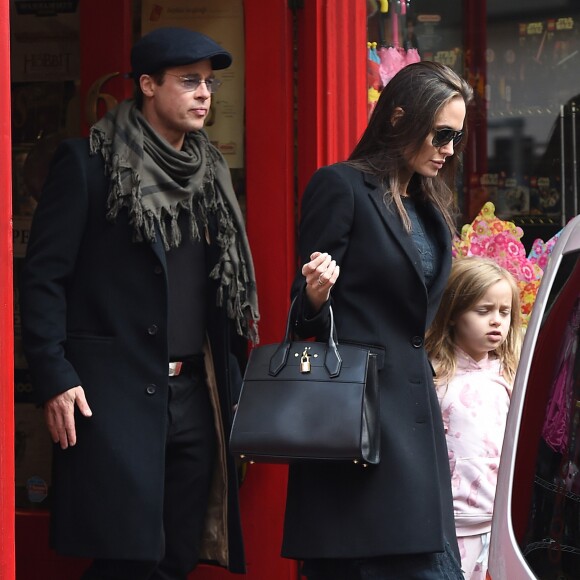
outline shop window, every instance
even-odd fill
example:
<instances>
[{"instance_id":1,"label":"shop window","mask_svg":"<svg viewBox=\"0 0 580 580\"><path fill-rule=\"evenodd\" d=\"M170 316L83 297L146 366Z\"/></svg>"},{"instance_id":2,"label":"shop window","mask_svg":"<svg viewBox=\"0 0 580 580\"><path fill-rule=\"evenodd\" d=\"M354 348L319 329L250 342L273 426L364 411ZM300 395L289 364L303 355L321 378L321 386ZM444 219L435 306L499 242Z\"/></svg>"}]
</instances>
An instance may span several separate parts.
<instances>
[{"instance_id":1,"label":"shop window","mask_svg":"<svg viewBox=\"0 0 580 580\"><path fill-rule=\"evenodd\" d=\"M408 64L422 60L432 60L446 64L463 75L463 48L462 25L463 6L461 0L455 0L444 2L435 2L431 0L368 0L367 9L368 86L369 113L371 112L382 89L396 72Z\"/></svg>"},{"instance_id":2,"label":"shop window","mask_svg":"<svg viewBox=\"0 0 580 580\"><path fill-rule=\"evenodd\" d=\"M524 242L530 244L537 236L546 239L561 229L578 211L577 165L578 153L577 107L580 93L577 71L580 63L580 6L560 3L530 9L527 2L506 2L488 0L485 100L487 108L487 167L480 167L476 173L485 181L483 189L487 198L494 202L499 217L512 220L524 230Z\"/></svg>"},{"instance_id":3,"label":"shop window","mask_svg":"<svg viewBox=\"0 0 580 580\"><path fill-rule=\"evenodd\" d=\"M568 2L544 3L522 0L488 0L484 3L452 1L443 3L432 0L396 1L368 0L367 6L368 74L369 114L373 108L382 88L399 68L418 58L446 63L471 83L475 92L475 104L471 111L469 146L465 154L464 186L457 184L458 203L463 213L463 223L469 223L488 200L494 203L497 217L514 222L523 229L523 242L529 250L537 238L547 240L559 231L578 211L578 160L580 148L580 130L578 126L580 93L577 71L580 60L580 4Z\"/></svg>"}]
</instances>

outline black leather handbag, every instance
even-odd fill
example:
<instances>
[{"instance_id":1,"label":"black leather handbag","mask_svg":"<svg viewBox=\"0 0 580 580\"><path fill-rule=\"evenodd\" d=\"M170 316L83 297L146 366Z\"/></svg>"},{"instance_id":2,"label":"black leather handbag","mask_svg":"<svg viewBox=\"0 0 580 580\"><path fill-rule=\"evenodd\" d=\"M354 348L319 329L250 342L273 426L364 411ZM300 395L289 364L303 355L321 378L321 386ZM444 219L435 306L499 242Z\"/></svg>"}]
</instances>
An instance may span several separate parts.
<instances>
[{"instance_id":1,"label":"black leather handbag","mask_svg":"<svg viewBox=\"0 0 580 580\"><path fill-rule=\"evenodd\" d=\"M252 462L289 463L300 461L350 461L365 466L380 463L380 447L379 392L376 355L368 349L350 344L338 345L333 315L330 307L330 328L328 342L298 342L291 339L291 305L285 337L281 343L256 347L251 352L244 376L240 398L233 422L230 440L230 451L243 460Z\"/></svg>"}]
</instances>

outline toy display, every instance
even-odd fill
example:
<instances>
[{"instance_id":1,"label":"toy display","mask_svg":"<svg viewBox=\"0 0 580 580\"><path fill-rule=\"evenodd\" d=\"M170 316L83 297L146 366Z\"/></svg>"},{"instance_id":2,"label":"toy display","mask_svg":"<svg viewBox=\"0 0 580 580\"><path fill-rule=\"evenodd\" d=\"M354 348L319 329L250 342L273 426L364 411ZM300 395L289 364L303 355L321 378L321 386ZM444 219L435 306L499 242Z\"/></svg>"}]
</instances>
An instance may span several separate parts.
<instances>
[{"instance_id":1,"label":"toy display","mask_svg":"<svg viewBox=\"0 0 580 580\"><path fill-rule=\"evenodd\" d=\"M543 273L545 269L551 252L560 234L558 233L546 242L540 239L536 239L528 256L521 240L523 233L522 228L509 221L504 221L495 216L495 205L491 202L486 202L472 223L464 225L461 230L460 236L456 236L453 242L453 255L455 259L467 256L483 256L491 259L509 271L515 278L520 289L521 310L523 327L527 325Z\"/></svg>"}]
</instances>

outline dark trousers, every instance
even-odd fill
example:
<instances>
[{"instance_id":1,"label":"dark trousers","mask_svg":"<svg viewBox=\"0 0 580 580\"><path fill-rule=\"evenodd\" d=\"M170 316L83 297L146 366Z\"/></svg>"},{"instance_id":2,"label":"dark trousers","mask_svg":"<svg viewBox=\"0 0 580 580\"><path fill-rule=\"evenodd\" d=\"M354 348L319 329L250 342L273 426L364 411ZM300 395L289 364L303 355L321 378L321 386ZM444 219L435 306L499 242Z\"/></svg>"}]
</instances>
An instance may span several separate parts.
<instances>
[{"instance_id":1,"label":"dark trousers","mask_svg":"<svg viewBox=\"0 0 580 580\"><path fill-rule=\"evenodd\" d=\"M357 559L318 559L308 560L304 562L302 573L310 580L463 580L464 576L459 565L448 544L444 553L391 556Z\"/></svg>"},{"instance_id":2,"label":"dark trousers","mask_svg":"<svg viewBox=\"0 0 580 580\"><path fill-rule=\"evenodd\" d=\"M199 557L199 549L212 475L216 444L214 420L207 387L201 369L195 369L191 374L169 378L170 395L168 410L168 426L166 450L163 528L160 532L164 536L165 554L161 561L137 561L96 559L84 574L81 580L185 580L189 572L196 567Z\"/></svg>"}]
</instances>

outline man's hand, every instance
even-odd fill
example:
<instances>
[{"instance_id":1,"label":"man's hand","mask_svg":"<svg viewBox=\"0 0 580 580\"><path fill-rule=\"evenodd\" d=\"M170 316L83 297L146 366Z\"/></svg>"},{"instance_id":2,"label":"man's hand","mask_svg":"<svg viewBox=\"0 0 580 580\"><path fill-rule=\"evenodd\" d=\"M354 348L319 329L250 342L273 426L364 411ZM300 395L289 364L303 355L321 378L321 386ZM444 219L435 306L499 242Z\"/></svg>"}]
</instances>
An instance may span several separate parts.
<instances>
[{"instance_id":1,"label":"man's hand","mask_svg":"<svg viewBox=\"0 0 580 580\"><path fill-rule=\"evenodd\" d=\"M92 416L92 412L85 398L84 389L80 386L76 386L47 401L44 406L44 413L49 432L54 443L60 443L61 448L65 449L76 444L76 433L74 415L74 408L76 404L82 414L86 417Z\"/></svg>"}]
</instances>

